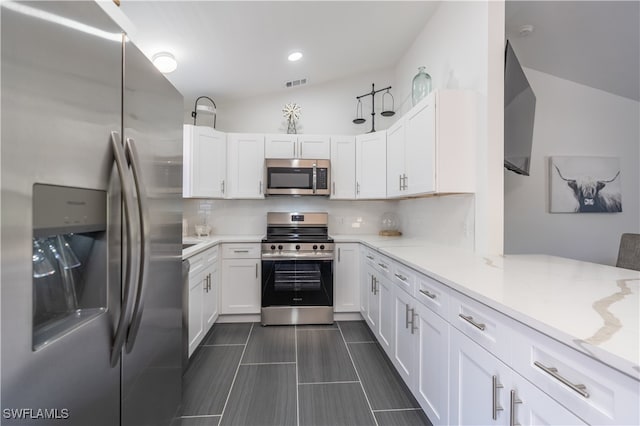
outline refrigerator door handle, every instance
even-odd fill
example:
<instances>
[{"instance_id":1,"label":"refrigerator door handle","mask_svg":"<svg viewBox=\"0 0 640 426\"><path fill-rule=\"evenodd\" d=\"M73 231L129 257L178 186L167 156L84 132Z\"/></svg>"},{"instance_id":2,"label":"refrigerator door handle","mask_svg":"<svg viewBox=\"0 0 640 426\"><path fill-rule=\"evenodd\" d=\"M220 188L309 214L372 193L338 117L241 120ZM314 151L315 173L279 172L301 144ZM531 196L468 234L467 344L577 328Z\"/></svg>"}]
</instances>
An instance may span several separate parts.
<instances>
[{"instance_id":1,"label":"refrigerator door handle","mask_svg":"<svg viewBox=\"0 0 640 426\"><path fill-rule=\"evenodd\" d=\"M126 254L125 277L123 288L123 296L118 323L115 333L110 359L111 367L115 367L120 359L121 351L126 339L127 331L127 327L130 321L132 313L134 293L135 288L133 284L139 269L137 266L138 259L134 260L133 254L134 248L136 218L134 212L134 198L131 191L132 187L130 180L126 157L119 133L115 131L111 131L111 143L115 162L121 185L122 196L124 201L124 223L126 230Z\"/></svg>"},{"instance_id":2,"label":"refrigerator door handle","mask_svg":"<svg viewBox=\"0 0 640 426\"><path fill-rule=\"evenodd\" d=\"M148 217L148 205L139 157L135 144L135 140L131 138L126 138L125 151L133 173L133 178L137 195L139 219L140 223L140 260L135 303L131 322L128 331L125 349L128 354L133 348L141 323L147 285L147 281L146 276L149 265L150 243L150 229Z\"/></svg>"}]
</instances>

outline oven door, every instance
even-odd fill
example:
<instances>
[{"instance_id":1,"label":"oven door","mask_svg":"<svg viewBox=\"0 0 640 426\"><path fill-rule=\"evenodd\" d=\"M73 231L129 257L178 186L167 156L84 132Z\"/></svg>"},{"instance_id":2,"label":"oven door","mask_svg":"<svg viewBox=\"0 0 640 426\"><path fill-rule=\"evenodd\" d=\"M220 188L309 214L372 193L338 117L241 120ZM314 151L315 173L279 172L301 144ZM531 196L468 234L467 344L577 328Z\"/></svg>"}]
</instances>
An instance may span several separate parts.
<instances>
[{"instance_id":1,"label":"oven door","mask_svg":"<svg viewBox=\"0 0 640 426\"><path fill-rule=\"evenodd\" d=\"M262 307L279 306L333 306L333 260L287 259L288 260L280 259L276 260L262 260Z\"/></svg>"}]
</instances>

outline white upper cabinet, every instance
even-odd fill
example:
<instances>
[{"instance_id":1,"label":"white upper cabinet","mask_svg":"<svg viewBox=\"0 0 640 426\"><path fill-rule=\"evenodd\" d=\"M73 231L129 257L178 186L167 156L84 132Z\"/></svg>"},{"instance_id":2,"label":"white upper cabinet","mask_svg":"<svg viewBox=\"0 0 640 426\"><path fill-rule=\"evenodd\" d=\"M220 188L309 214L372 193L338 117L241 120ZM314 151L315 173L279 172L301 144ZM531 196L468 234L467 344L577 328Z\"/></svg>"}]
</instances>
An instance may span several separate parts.
<instances>
[{"instance_id":1,"label":"white upper cabinet","mask_svg":"<svg viewBox=\"0 0 640 426\"><path fill-rule=\"evenodd\" d=\"M298 142L297 135L285 134L267 134L265 137L265 158L272 159L285 159L298 158L296 157Z\"/></svg>"},{"instance_id":2,"label":"white upper cabinet","mask_svg":"<svg viewBox=\"0 0 640 426\"><path fill-rule=\"evenodd\" d=\"M225 197L226 185L226 134L207 126L184 125L183 130L183 197L221 198Z\"/></svg>"},{"instance_id":3,"label":"white upper cabinet","mask_svg":"<svg viewBox=\"0 0 640 426\"><path fill-rule=\"evenodd\" d=\"M380 131L356 136L356 199L386 199L386 131Z\"/></svg>"},{"instance_id":4,"label":"white upper cabinet","mask_svg":"<svg viewBox=\"0 0 640 426\"><path fill-rule=\"evenodd\" d=\"M439 90L431 93L388 130L393 143L389 142L387 154L390 168L388 175L389 197L408 196L437 193L469 193L475 191L476 160L475 147L476 122L475 117L475 97L473 92L458 90Z\"/></svg>"},{"instance_id":5,"label":"white upper cabinet","mask_svg":"<svg viewBox=\"0 0 640 426\"><path fill-rule=\"evenodd\" d=\"M387 197L396 197L404 195L403 184L406 179L405 160L405 122L402 118L387 130Z\"/></svg>"},{"instance_id":6,"label":"white upper cabinet","mask_svg":"<svg viewBox=\"0 0 640 426\"><path fill-rule=\"evenodd\" d=\"M264 198L264 163L265 155L264 134L252 134L230 133L227 136L228 166L228 188L227 195L230 198L243 199L260 199Z\"/></svg>"},{"instance_id":7,"label":"white upper cabinet","mask_svg":"<svg viewBox=\"0 0 640 426\"><path fill-rule=\"evenodd\" d=\"M326 135L308 135L302 134L298 136L298 148L297 157L303 159L330 159L330 138Z\"/></svg>"},{"instance_id":8,"label":"white upper cabinet","mask_svg":"<svg viewBox=\"0 0 640 426\"><path fill-rule=\"evenodd\" d=\"M355 136L331 136L331 192L330 199L355 199L356 175L356 147Z\"/></svg>"},{"instance_id":9,"label":"white upper cabinet","mask_svg":"<svg viewBox=\"0 0 640 426\"><path fill-rule=\"evenodd\" d=\"M330 141L329 136L323 135L306 135L284 134L269 134L265 136L265 158L274 159L290 159L294 158L305 159L330 159Z\"/></svg>"}]
</instances>

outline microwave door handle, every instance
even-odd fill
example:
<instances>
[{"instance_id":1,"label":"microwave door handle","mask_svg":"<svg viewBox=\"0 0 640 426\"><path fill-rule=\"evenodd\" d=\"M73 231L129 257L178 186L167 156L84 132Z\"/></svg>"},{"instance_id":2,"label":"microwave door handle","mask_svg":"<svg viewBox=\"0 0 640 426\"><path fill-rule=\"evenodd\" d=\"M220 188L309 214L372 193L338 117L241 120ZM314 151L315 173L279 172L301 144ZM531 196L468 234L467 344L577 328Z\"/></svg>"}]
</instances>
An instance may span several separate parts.
<instances>
[{"instance_id":1,"label":"microwave door handle","mask_svg":"<svg viewBox=\"0 0 640 426\"><path fill-rule=\"evenodd\" d=\"M317 166L314 162L313 167L313 171L312 184L313 194L316 194L317 186Z\"/></svg>"},{"instance_id":2,"label":"microwave door handle","mask_svg":"<svg viewBox=\"0 0 640 426\"><path fill-rule=\"evenodd\" d=\"M114 337L110 360L111 367L115 367L120 359L121 351L126 339L127 329L132 313L132 302L135 295L133 283L139 270L137 264L139 259L133 257L135 236L136 217L134 213L134 198L132 192L133 185L130 182L129 172L126 160L126 157L119 133L114 130L111 134L111 143L113 150L114 158L120 181L124 210L124 226L126 230L126 248L125 270L123 290L123 294L118 323Z\"/></svg>"}]
</instances>

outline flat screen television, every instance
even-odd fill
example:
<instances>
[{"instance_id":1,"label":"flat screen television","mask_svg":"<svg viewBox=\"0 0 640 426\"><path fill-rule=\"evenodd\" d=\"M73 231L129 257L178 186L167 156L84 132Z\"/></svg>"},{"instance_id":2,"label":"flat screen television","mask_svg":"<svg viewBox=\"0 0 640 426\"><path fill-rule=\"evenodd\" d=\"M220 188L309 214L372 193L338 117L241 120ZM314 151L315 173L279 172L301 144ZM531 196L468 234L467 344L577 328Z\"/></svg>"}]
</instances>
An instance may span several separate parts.
<instances>
[{"instance_id":1,"label":"flat screen television","mask_svg":"<svg viewBox=\"0 0 640 426\"><path fill-rule=\"evenodd\" d=\"M507 41L505 53L504 98L504 165L507 169L523 175L529 176L535 114L536 98L510 43Z\"/></svg>"}]
</instances>

